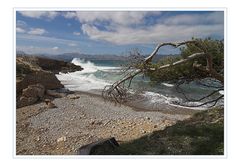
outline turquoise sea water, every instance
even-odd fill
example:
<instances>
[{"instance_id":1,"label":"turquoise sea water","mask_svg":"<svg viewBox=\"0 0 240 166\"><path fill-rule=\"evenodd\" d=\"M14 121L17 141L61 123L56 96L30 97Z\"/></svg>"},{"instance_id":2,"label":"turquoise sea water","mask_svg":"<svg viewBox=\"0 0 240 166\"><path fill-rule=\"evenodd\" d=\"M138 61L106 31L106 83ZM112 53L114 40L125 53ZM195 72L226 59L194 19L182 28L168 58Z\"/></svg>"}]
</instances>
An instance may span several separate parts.
<instances>
[{"instance_id":1,"label":"turquoise sea water","mask_svg":"<svg viewBox=\"0 0 240 166\"><path fill-rule=\"evenodd\" d=\"M67 89L74 91L81 91L93 93L100 92L107 85L109 85L122 78L123 76L122 71L123 65L128 63L124 61L104 60L98 60L86 61L82 59L75 58L71 61L76 65L81 65L85 70L65 74L61 73L55 76L59 77L58 78ZM163 106L165 107L169 105L179 106L179 104L190 106L202 103L198 103L186 102L184 96L176 90L176 85L165 82L160 83L152 85L147 77L139 76L132 81L132 92L134 93L141 92L137 94L140 96L141 102L136 103L141 103L143 107L147 105L148 107L155 104L156 110ZM214 89L202 86L195 82L190 84L184 84L182 87L185 93L190 98L194 98L196 99L204 96L211 92ZM201 107L196 109L203 109L207 107ZM220 103L223 104L223 101Z\"/></svg>"}]
</instances>

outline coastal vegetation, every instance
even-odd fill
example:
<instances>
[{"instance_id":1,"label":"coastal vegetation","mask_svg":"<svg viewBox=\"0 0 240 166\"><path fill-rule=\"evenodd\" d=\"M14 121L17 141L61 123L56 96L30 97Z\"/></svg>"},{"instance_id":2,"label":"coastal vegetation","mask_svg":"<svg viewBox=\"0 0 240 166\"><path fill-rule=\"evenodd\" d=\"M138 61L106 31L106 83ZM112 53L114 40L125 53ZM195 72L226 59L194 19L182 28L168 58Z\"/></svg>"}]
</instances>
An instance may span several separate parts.
<instances>
[{"instance_id":1,"label":"coastal vegetation","mask_svg":"<svg viewBox=\"0 0 240 166\"><path fill-rule=\"evenodd\" d=\"M158 44L154 50L149 56L145 57L141 56L138 52L134 52L135 56L133 56L135 60L131 62L128 66L122 79L119 80L109 86L106 86L103 92L103 97L107 98L119 103L122 103L127 101L129 89L131 88L131 84L133 79L137 76L141 74L145 75L149 77L152 83L163 82L167 82L175 84L178 92L183 94L187 101L195 102L204 101L202 104L195 106L200 106L208 104L212 107L216 105L218 101L224 98L224 94L218 95L215 94L224 90L224 40L215 40L210 38L204 39L194 39L188 41L173 43L162 43ZM188 84L192 82L197 82L203 86L214 88L210 93L197 99L193 99L189 98L181 88L181 84ZM180 48L181 53L180 56L174 56L168 57L161 59L156 63L153 62L153 59L161 48L165 46L171 46L174 48ZM211 98L214 96L216 98Z\"/></svg>"}]
</instances>

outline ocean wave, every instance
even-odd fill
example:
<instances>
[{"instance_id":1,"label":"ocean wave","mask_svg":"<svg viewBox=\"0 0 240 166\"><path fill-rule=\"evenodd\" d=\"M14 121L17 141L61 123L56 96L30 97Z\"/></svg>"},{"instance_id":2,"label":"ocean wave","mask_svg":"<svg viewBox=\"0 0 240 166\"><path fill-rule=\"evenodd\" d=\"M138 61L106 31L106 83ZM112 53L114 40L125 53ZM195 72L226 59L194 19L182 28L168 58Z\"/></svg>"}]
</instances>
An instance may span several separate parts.
<instances>
[{"instance_id":1,"label":"ocean wave","mask_svg":"<svg viewBox=\"0 0 240 166\"><path fill-rule=\"evenodd\" d=\"M94 74L85 75L78 71L79 72L69 73L63 74L65 73L60 73L56 75L58 79L62 82L65 87L66 88L73 91L87 91L95 89L102 89L107 85L109 85L109 83L104 80L96 78L94 75Z\"/></svg>"},{"instance_id":2,"label":"ocean wave","mask_svg":"<svg viewBox=\"0 0 240 166\"><path fill-rule=\"evenodd\" d=\"M168 105L181 108L185 108L199 110L205 110L207 109L209 105L205 105L200 107L194 107L203 103L199 102L187 102L182 100L181 98L175 97L166 96L158 93L146 91L141 95L144 96L149 103L153 105Z\"/></svg>"},{"instance_id":3,"label":"ocean wave","mask_svg":"<svg viewBox=\"0 0 240 166\"><path fill-rule=\"evenodd\" d=\"M85 59L74 58L72 61L72 63L78 66L81 66L84 70L81 71L81 73L94 73L98 71L98 70L101 71L105 71L109 72L121 69L121 67L117 67L103 66L98 66L94 64L94 63L90 61L86 61Z\"/></svg>"}]
</instances>

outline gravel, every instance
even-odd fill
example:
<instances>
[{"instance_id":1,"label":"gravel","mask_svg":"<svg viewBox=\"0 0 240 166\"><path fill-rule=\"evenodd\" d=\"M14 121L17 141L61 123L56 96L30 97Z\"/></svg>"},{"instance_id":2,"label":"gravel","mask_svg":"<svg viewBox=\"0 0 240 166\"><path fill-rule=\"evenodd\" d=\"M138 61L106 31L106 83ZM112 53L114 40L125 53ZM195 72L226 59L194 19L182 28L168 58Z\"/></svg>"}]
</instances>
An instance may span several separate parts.
<instances>
[{"instance_id":1,"label":"gravel","mask_svg":"<svg viewBox=\"0 0 240 166\"><path fill-rule=\"evenodd\" d=\"M53 149L51 150L51 154L74 154L77 148L100 139L111 137L115 137L118 141L123 142L135 139L152 132L156 130L161 130L168 126L175 124L178 120L183 120L190 117L190 115L182 114L169 114L158 112L154 112L136 111L132 108L128 106L122 105L121 106L109 101L105 101L100 97L87 94L77 94L76 98L72 94L62 98L57 98L52 101L56 106L56 108L49 109L45 107L45 103L41 103L17 109L17 111L23 112L27 110L30 112L32 110L42 110L34 115L30 116L24 114L24 116L28 116L26 121L30 123L29 127L34 131L42 131L40 132L32 132L31 140L32 136L37 140L39 145L43 144L47 152L43 152L35 147L25 153L37 154L48 153L48 146L53 148L53 144L64 142L64 151L57 145L57 150ZM23 147L26 149L26 146L21 144L21 141L18 145L17 149Z\"/></svg>"}]
</instances>

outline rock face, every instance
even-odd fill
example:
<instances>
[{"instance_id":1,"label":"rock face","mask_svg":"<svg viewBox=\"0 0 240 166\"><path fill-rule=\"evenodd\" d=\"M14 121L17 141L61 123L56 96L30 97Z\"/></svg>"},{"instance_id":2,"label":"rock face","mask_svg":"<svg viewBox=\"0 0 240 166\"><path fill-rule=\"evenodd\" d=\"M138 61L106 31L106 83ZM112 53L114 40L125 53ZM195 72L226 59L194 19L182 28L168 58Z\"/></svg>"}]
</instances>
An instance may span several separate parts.
<instances>
[{"instance_id":1,"label":"rock face","mask_svg":"<svg viewBox=\"0 0 240 166\"><path fill-rule=\"evenodd\" d=\"M42 99L44 97L45 89L43 85L41 84L33 84L35 85L30 85L26 88L22 90L22 96L20 97L18 102L17 103L17 107L21 107L33 104L38 101Z\"/></svg>"},{"instance_id":2,"label":"rock face","mask_svg":"<svg viewBox=\"0 0 240 166\"><path fill-rule=\"evenodd\" d=\"M56 60L50 59L39 57L38 56L36 63L38 65L44 70L50 71L54 73L58 73L60 72L64 73L71 72L79 71L83 70L83 68L79 66L77 66L71 63L63 61Z\"/></svg>"},{"instance_id":3,"label":"rock face","mask_svg":"<svg viewBox=\"0 0 240 166\"><path fill-rule=\"evenodd\" d=\"M30 85L37 84L39 83L43 85L46 89L55 89L62 88L64 87L56 77L53 73L45 71L37 71L30 74L27 74L21 81L17 82L17 93L21 93L23 89L27 88L29 84Z\"/></svg>"},{"instance_id":4,"label":"rock face","mask_svg":"<svg viewBox=\"0 0 240 166\"><path fill-rule=\"evenodd\" d=\"M72 72L82 70L82 68L71 63L62 61L55 60L44 58L39 57L23 56L19 56L16 60L16 73L17 77L16 81L17 101L17 106L20 107L28 105L33 104L43 97L45 92L45 90L50 90L59 89L64 87L54 74L61 72L67 73L65 72ZM39 89L44 89L43 91Z\"/></svg>"}]
</instances>

